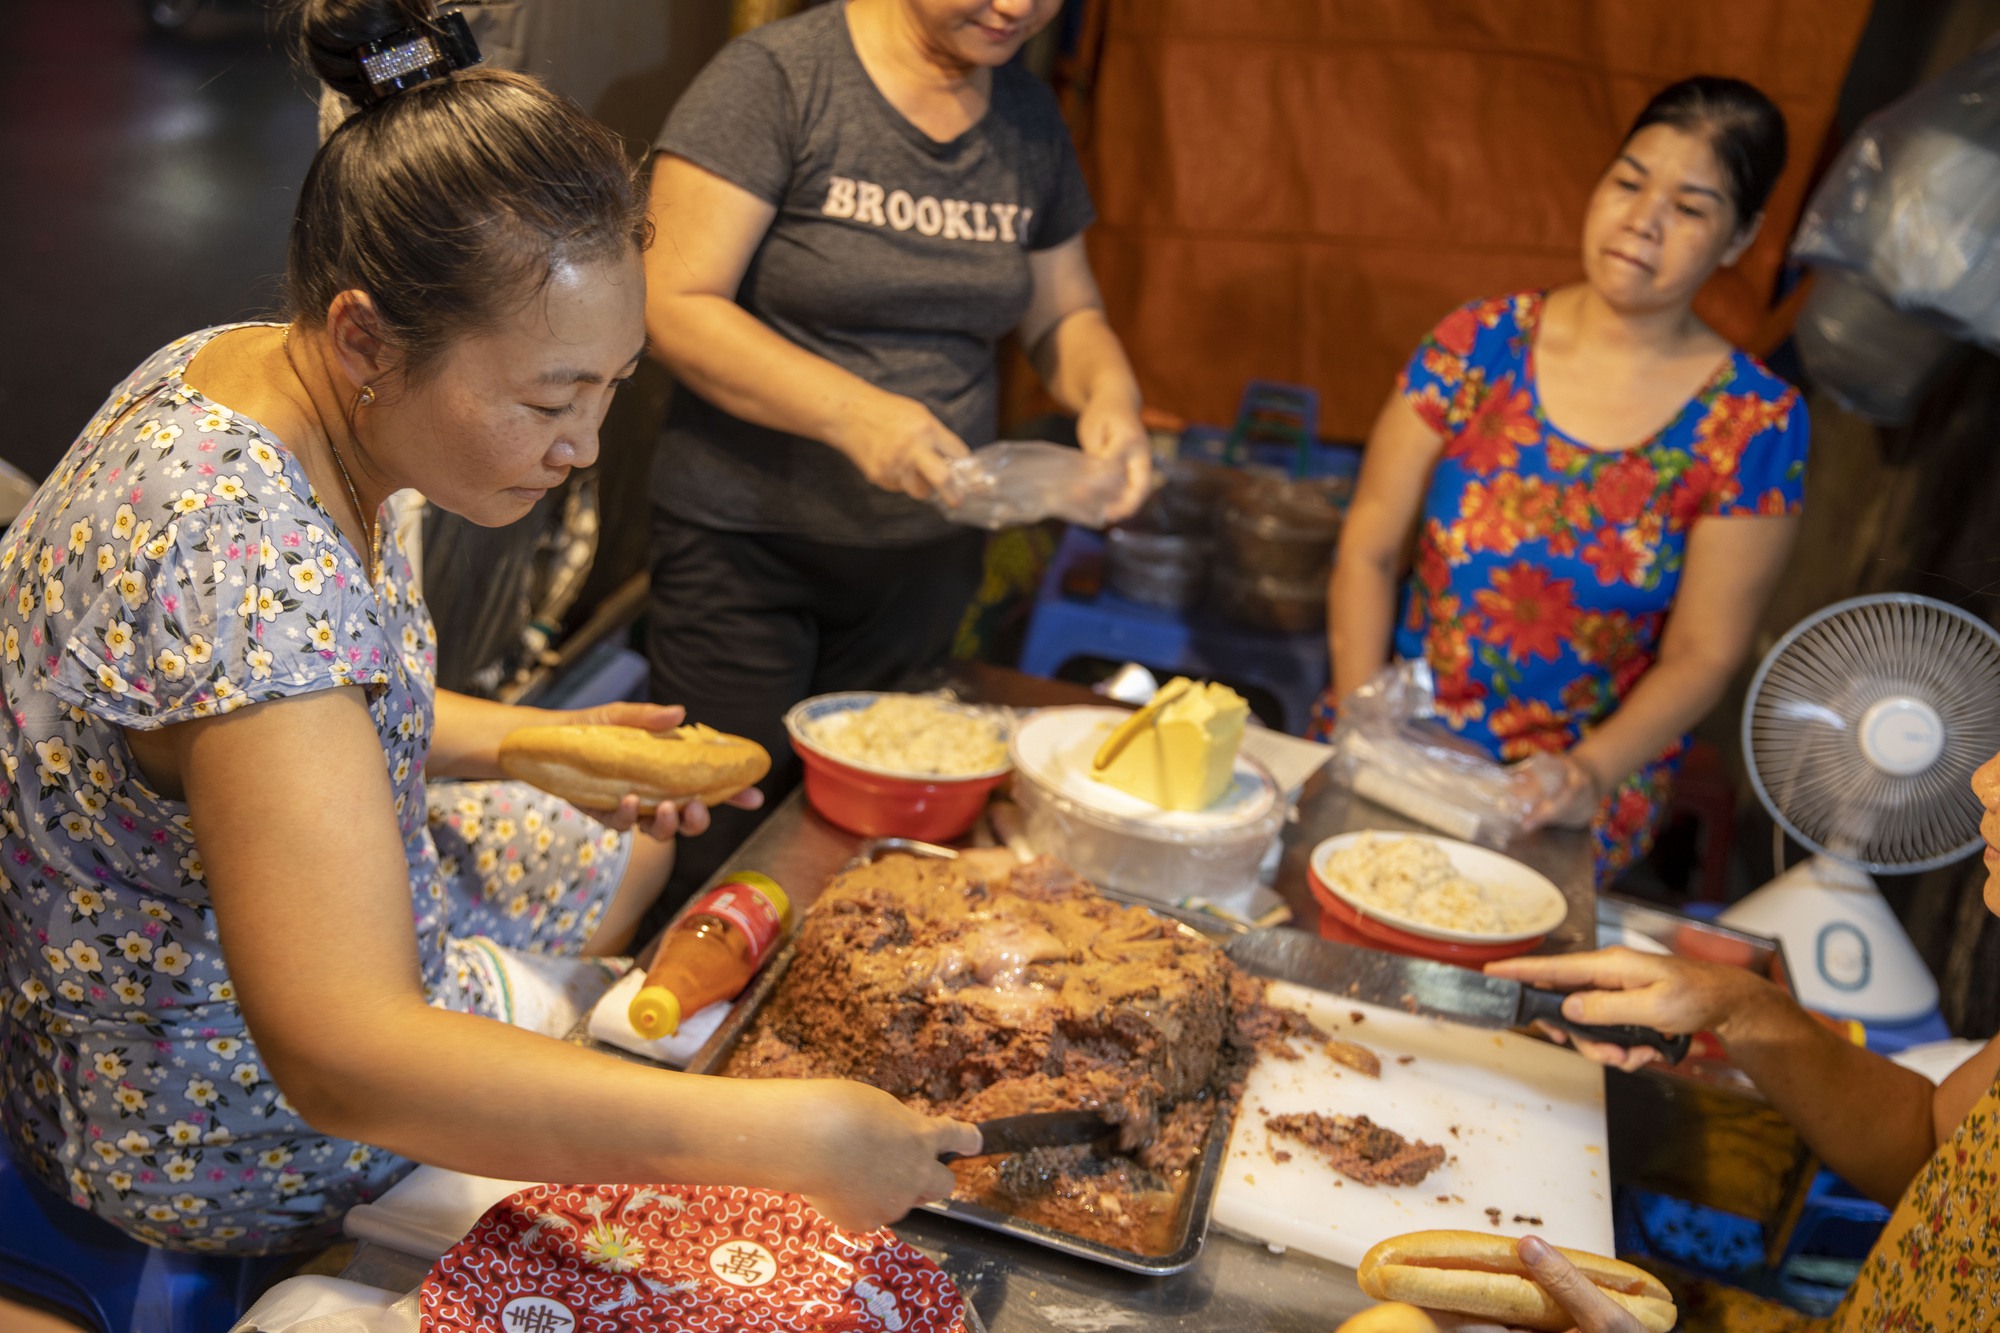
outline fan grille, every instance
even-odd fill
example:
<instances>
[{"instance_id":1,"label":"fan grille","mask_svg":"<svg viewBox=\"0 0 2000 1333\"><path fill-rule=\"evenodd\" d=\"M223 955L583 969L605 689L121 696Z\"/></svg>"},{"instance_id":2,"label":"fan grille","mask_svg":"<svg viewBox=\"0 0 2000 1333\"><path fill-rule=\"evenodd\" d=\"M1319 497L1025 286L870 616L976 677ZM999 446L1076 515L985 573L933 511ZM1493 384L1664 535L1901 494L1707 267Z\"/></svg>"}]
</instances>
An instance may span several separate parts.
<instances>
[{"instance_id":1,"label":"fan grille","mask_svg":"<svg viewBox=\"0 0 2000 1333\"><path fill-rule=\"evenodd\" d=\"M2000 632L1956 608L1928 598L1891 593L1839 602L1796 626L1766 656L1753 680L1743 715L1743 747L1753 784L1768 810L1796 839L1813 850L1883 873L1907 873L1947 864L1979 848L1982 807L1967 786L1972 772L2000 749ZM1918 699L1936 711L1943 725L1943 750L1936 762L1922 772L1898 777L1872 764L1862 750L1859 724L1871 705L1898 695Z\"/></svg>"}]
</instances>

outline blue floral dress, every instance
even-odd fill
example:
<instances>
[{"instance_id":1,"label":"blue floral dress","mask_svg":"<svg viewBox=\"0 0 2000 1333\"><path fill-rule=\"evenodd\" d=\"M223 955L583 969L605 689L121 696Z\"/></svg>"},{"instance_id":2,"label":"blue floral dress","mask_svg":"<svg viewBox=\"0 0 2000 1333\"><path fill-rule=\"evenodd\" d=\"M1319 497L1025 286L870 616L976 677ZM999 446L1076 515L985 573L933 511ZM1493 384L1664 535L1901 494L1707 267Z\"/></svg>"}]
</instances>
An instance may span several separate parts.
<instances>
[{"instance_id":1,"label":"blue floral dress","mask_svg":"<svg viewBox=\"0 0 2000 1333\"><path fill-rule=\"evenodd\" d=\"M406 551L385 533L385 580L374 587L294 456L259 426L184 384L185 367L220 328L177 341L148 360L102 408L0 543L0 764L0 1066L5 1076L0 1111L15 1158L55 1190L153 1245L253 1253L323 1242L348 1208L386 1190L411 1164L381 1150L313 1132L271 1081L248 1034L217 938L198 839L186 805L150 790L128 752L123 729L148 730L327 688L361 684L385 754L408 865L423 984L432 1004L506 1018L506 998L492 986L491 949L574 953L591 932L623 870L630 844L557 799L515 783L424 783L434 704L435 634Z\"/></svg>"},{"instance_id":2,"label":"blue floral dress","mask_svg":"<svg viewBox=\"0 0 2000 1333\"><path fill-rule=\"evenodd\" d=\"M1538 397L1533 348L1544 296L1525 293L1469 304L1447 316L1417 348L1398 387L1415 411L1445 441L1421 513L1415 565L1395 642L1398 656L1426 658L1434 671L1440 713L1451 728L1506 762L1570 748L1611 713L1651 665L1680 581L1688 534L1703 518L1795 514L1801 510L1809 421L1799 394L1746 353L1736 350L1665 428L1633 448L1605 452L1572 440L1548 421ZM1684 739L1610 793L1593 826L1601 884L1645 853L1677 768Z\"/></svg>"}]
</instances>

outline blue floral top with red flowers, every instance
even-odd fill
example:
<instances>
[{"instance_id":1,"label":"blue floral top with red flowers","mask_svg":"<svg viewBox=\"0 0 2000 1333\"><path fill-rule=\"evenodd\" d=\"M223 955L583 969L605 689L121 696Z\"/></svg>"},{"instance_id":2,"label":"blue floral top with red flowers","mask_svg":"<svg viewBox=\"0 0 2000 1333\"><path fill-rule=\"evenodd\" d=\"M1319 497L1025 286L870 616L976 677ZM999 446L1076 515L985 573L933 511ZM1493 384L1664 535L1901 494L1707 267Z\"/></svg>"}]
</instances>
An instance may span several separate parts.
<instances>
[{"instance_id":1,"label":"blue floral top with red flowers","mask_svg":"<svg viewBox=\"0 0 2000 1333\"><path fill-rule=\"evenodd\" d=\"M1425 656L1434 668L1440 711L1453 728L1504 761L1569 748L1612 711L1654 661L1660 633L1680 581L1689 531L1704 517L1796 514L1801 508L1809 421L1799 393L1746 353L1735 351L1669 424L1637 447L1603 452L1572 441L1546 419L1535 388L1534 341L1544 297L1527 293L1469 304L1448 315L1417 348L1398 386L1419 416L1445 439L1423 508L1415 563L1395 643L1400 656ZM1658 801L1648 794L1624 813L1621 842L1649 836Z\"/></svg>"}]
</instances>

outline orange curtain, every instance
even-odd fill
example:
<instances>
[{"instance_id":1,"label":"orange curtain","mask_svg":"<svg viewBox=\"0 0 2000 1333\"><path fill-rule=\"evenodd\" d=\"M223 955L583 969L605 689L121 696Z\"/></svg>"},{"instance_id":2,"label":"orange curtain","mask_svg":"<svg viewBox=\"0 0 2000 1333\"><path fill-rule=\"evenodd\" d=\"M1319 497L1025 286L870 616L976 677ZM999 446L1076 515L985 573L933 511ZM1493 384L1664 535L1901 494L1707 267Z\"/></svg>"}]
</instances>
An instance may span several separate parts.
<instances>
[{"instance_id":1,"label":"orange curtain","mask_svg":"<svg viewBox=\"0 0 2000 1333\"><path fill-rule=\"evenodd\" d=\"M1787 114L1792 163L1772 198L1759 242L1703 292L1699 310L1731 339L1753 345L1870 0L1094 0L1070 107L1100 216L1089 249L1113 321L1131 353L1150 404L1204 422L1231 420L1243 382L1255 376L1299 382L1320 391L1323 434L1363 437L1414 343L1442 315L1465 299L1574 278L1583 204L1629 121L1657 88L1694 72L1735 75L1761 86Z\"/></svg>"}]
</instances>

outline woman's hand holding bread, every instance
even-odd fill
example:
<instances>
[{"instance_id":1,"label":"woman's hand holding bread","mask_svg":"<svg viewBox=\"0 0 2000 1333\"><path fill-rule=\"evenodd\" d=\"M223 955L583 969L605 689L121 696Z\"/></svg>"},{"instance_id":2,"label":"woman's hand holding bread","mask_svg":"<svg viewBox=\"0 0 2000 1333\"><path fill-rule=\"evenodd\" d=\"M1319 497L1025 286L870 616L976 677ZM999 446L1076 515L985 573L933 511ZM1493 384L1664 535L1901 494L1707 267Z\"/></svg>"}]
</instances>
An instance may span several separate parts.
<instances>
[{"instance_id":1,"label":"woman's hand holding bread","mask_svg":"<svg viewBox=\"0 0 2000 1333\"><path fill-rule=\"evenodd\" d=\"M1518 1329L1584 1333L1667 1333L1678 1316L1668 1291L1652 1274L1622 1261L1580 1251L1560 1250L1531 1235L1518 1241L1477 1232L1441 1230L1411 1233L1384 1240L1368 1250L1357 1271L1358 1283L1369 1296L1394 1304L1369 1309L1343 1325L1339 1333L1428 1333L1432 1330Z\"/></svg>"},{"instance_id":2,"label":"woman's hand holding bread","mask_svg":"<svg viewBox=\"0 0 2000 1333\"><path fill-rule=\"evenodd\" d=\"M706 831L709 805L725 802L753 810L762 804L762 795L753 785L770 770L769 754L754 742L697 725L685 726L682 707L617 701L595 708L550 715L549 724L516 728L500 741L499 763L506 776L527 782L560 796L619 831L637 828L660 840Z\"/></svg>"}]
</instances>

